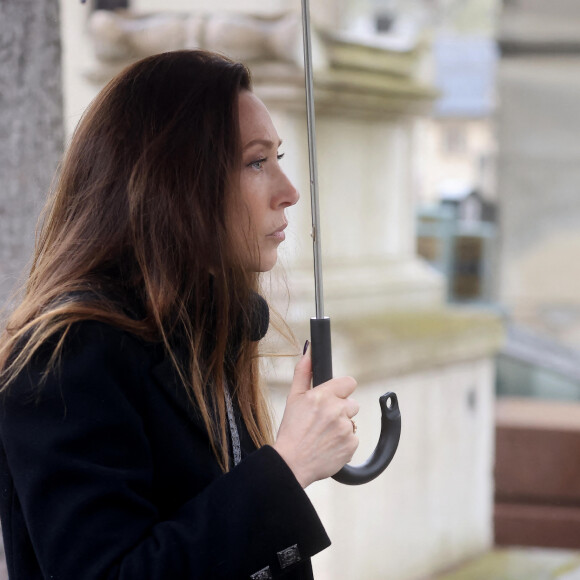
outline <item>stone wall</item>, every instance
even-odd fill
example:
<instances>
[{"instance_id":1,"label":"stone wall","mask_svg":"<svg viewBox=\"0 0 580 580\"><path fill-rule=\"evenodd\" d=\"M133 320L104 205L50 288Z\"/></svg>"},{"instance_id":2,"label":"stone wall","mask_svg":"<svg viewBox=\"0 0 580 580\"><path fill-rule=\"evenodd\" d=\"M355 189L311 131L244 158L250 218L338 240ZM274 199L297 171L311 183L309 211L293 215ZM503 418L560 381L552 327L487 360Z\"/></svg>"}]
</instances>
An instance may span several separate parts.
<instances>
[{"instance_id":1,"label":"stone wall","mask_svg":"<svg viewBox=\"0 0 580 580\"><path fill-rule=\"evenodd\" d=\"M362 407L356 420L361 444L352 464L361 463L371 454L379 435L379 396L388 391L396 391L402 416L402 432L399 448L391 464L379 478L361 487L343 486L332 480L317 482L307 490L334 544L313 560L317 580L385 579L396 580L419 580L486 551L493 545L493 446L494 364L487 354L497 348L501 337L501 327L494 317L480 313L467 316L463 313L430 309L425 311L402 311L343 322L334 319L333 349L335 374L351 374L359 379L356 397ZM291 361L286 360L286 366L270 362L276 371L269 373L277 416L281 418L291 371ZM305 331L299 328L301 338Z\"/></svg>"},{"instance_id":2,"label":"stone wall","mask_svg":"<svg viewBox=\"0 0 580 580\"><path fill-rule=\"evenodd\" d=\"M497 122L499 143L498 178L501 237L499 298L515 321L575 346L580 346L580 273L575 266L580 249L580 165L580 116L579 112L580 92L580 7L577 2L560 0L556 5L529 1L506 8L502 18L501 42L503 50L499 73L499 90L500 106Z\"/></svg>"},{"instance_id":3,"label":"stone wall","mask_svg":"<svg viewBox=\"0 0 580 580\"><path fill-rule=\"evenodd\" d=\"M58 162L63 150L63 126L61 72L61 52L59 22L59 6L56 0L42 2L9 0L0 4L0 34L3 40L0 49L0 157L0 174L3 180L0 195L0 306L14 289L31 257L37 220Z\"/></svg>"}]
</instances>

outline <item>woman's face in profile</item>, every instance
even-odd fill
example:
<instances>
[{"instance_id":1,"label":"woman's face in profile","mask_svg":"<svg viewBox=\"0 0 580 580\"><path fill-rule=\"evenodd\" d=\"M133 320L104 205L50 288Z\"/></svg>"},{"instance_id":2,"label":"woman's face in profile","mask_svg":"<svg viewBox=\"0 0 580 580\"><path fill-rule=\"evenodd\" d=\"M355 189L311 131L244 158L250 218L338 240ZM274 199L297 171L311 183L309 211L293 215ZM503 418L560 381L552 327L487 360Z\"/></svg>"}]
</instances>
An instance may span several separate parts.
<instances>
[{"instance_id":1,"label":"woman's face in profile","mask_svg":"<svg viewBox=\"0 0 580 580\"><path fill-rule=\"evenodd\" d=\"M250 224L245 216L233 216L234 224L239 225L243 236L250 241L250 246L246 243L241 244L240 248L247 248L248 255L243 257L247 265L248 270L265 272L273 268L277 260L277 247L285 238L284 230L287 224L284 210L298 201L299 194L282 170L279 163L282 156L278 153L281 141L264 104L251 91L242 91L239 96L239 115L242 157L240 184L241 200L249 212ZM257 248L259 256L251 249Z\"/></svg>"}]
</instances>

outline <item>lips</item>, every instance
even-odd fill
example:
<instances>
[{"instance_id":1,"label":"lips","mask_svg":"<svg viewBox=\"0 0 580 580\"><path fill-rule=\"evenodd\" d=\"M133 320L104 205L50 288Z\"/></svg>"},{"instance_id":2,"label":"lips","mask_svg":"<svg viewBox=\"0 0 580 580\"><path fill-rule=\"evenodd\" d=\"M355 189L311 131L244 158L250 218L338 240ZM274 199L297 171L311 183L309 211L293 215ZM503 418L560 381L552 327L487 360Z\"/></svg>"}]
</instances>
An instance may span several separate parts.
<instances>
[{"instance_id":1,"label":"lips","mask_svg":"<svg viewBox=\"0 0 580 580\"><path fill-rule=\"evenodd\" d=\"M281 241L285 240L285 235L284 231L289 223L285 223L282 225L267 236L267 237L276 239L277 240Z\"/></svg>"}]
</instances>

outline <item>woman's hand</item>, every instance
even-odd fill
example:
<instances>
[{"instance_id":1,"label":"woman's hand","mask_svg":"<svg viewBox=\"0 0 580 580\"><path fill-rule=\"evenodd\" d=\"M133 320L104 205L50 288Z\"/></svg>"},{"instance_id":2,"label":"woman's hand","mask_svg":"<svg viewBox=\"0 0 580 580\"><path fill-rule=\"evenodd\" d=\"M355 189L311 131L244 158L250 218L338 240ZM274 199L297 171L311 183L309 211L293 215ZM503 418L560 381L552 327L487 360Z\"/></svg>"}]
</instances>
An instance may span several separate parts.
<instances>
[{"instance_id":1,"label":"woman's hand","mask_svg":"<svg viewBox=\"0 0 580 580\"><path fill-rule=\"evenodd\" d=\"M310 348L306 353L295 367L294 378L276 441L274 447L290 467L300 484L305 488L312 482L326 478L335 474L351 459L359 443L358 438L354 433L352 419L358 412L359 406L357 402L349 398L358 384L352 377L335 378L311 389L312 367Z\"/></svg>"}]
</instances>

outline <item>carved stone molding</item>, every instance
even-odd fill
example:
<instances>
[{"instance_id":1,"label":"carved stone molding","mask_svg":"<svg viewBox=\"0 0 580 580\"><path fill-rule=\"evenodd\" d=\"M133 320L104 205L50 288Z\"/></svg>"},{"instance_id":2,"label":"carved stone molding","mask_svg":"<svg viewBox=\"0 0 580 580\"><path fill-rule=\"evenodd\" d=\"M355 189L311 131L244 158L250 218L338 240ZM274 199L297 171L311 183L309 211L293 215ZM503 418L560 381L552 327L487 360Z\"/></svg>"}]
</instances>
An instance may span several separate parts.
<instances>
[{"instance_id":1,"label":"carved stone molding","mask_svg":"<svg viewBox=\"0 0 580 580\"><path fill-rule=\"evenodd\" d=\"M143 15L128 12L95 11L89 22L89 29L94 45L94 50L98 66L90 72L91 79L100 82L110 77L111 71L124 67L129 62L157 53L174 50L200 48L221 52L245 62L274 61L299 66L302 59L300 18L295 14L284 14L274 18L255 17L239 14L214 14L210 15L166 13Z\"/></svg>"},{"instance_id":2,"label":"carved stone molding","mask_svg":"<svg viewBox=\"0 0 580 580\"><path fill-rule=\"evenodd\" d=\"M157 53L174 50L200 48L221 52L247 63L252 71L256 90L265 101L291 109L302 109L304 105L303 51L301 21L297 13L288 13L269 18L239 14L187 14L165 13L141 15L130 12L95 11L89 22L89 29L94 45L95 64L85 75L92 81L101 85L132 61ZM315 95L318 111L361 116L424 112L436 96L435 92L418 78L417 71L425 48L420 38L412 38L402 47L387 43L382 39L358 39L335 32L313 29L313 63L315 71Z\"/></svg>"}]
</instances>

